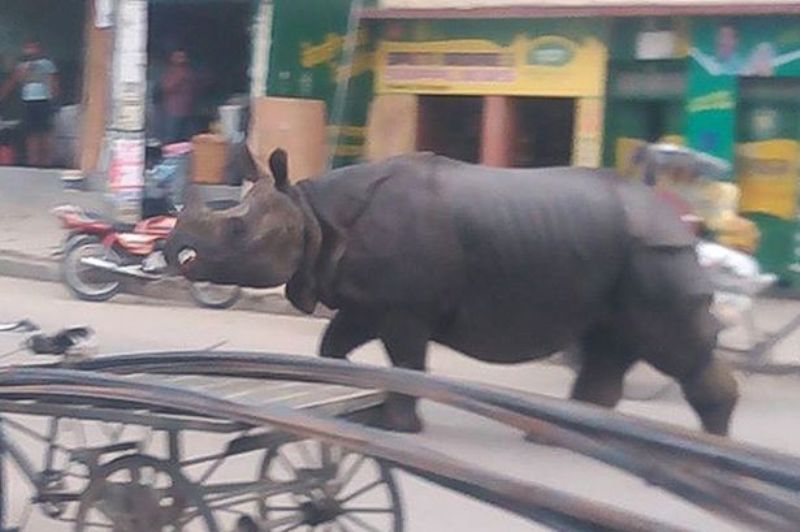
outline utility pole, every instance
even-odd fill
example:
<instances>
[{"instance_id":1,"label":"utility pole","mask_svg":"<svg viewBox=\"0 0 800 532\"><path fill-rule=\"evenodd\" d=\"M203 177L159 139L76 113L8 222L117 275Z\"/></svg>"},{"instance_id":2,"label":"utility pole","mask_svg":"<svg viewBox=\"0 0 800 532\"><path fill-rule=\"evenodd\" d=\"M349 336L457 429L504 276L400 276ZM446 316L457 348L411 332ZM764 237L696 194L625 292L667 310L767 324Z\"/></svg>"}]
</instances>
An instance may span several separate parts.
<instances>
[{"instance_id":1,"label":"utility pole","mask_svg":"<svg viewBox=\"0 0 800 532\"><path fill-rule=\"evenodd\" d=\"M141 213L141 201L144 184L145 162L145 129L147 78L147 48L148 0L117 0L114 9L115 33L112 64L111 102L106 131L106 148L109 155L108 190L113 199L117 218L128 221L138 221Z\"/></svg>"}]
</instances>

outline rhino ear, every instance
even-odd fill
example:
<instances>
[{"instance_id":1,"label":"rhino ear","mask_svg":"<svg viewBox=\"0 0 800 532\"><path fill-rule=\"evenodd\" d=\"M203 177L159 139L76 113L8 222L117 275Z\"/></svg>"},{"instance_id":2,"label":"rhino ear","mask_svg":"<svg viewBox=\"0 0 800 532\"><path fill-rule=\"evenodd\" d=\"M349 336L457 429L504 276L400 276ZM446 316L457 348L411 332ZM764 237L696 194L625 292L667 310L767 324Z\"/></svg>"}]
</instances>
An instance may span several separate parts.
<instances>
[{"instance_id":1,"label":"rhino ear","mask_svg":"<svg viewBox=\"0 0 800 532\"><path fill-rule=\"evenodd\" d=\"M272 152L269 159L269 167L275 181L275 185L276 189L283 192L287 191L289 187L288 172L288 153L280 147Z\"/></svg>"}]
</instances>

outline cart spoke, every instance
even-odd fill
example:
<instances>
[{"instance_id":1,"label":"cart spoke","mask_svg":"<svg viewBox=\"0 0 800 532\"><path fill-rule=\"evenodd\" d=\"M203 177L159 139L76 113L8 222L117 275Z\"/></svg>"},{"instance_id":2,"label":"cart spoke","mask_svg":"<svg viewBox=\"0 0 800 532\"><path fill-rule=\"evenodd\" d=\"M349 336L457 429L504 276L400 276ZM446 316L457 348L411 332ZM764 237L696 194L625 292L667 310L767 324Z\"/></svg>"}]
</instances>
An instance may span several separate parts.
<instances>
[{"instance_id":1,"label":"cart spoke","mask_svg":"<svg viewBox=\"0 0 800 532\"><path fill-rule=\"evenodd\" d=\"M276 455L276 461L284 466L285 471L293 476L294 478L298 478L298 473L297 468L292 461L279 450Z\"/></svg>"},{"instance_id":2,"label":"cart spoke","mask_svg":"<svg viewBox=\"0 0 800 532\"><path fill-rule=\"evenodd\" d=\"M356 516L349 514L342 514L341 517L348 520L359 527L360 530L364 530L368 532L382 532L381 530L368 523L362 519Z\"/></svg>"},{"instance_id":3,"label":"cart spoke","mask_svg":"<svg viewBox=\"0 0 800 532\"><path fill-rule=\"evenodd\" d=\"M295 514L280 518L268 520L265 524L267 530L273 530L278 531L282 527L291 527L292 529L305 524L304 514L296 513ZM286 532L284 529L279 532ZM294 510L297 512L298 508Z\"/></svg>"},{"instance_id":4,"label":"cart spoke","mask_svg":"<svg viewBox=\"0 0 800 532\"><path fill-rule=\"evenodd\" d=\"M375 488L384 484L384 480L380 478L360 488L346 497L340 500L340 504L344 505L348 502L361 496Z\"/></svg>"},{"instance_id":5,"label":"cart spoke","mask_svg":"<svg viewBox=\"0 0 800 532\"><path fill-rule=\"evenodd\" d=\"M276 530L276 532L292 532L301 528L302 527L306 526L306 522L301 522L290 526L287 528Z\"/></svg>"},{"instance_id":6,"label":"cart spoke","mask_svg":"<svg viewBox=\"0 0 800 532\"><path fill-rule=\"evenodd\" d=\"M393 513L394 509L390 508L364 507L343 507L342 509L343 513L367 513L376 514Z\"/></svg>"},{"instance_id":7,"label":"cart spoke","mask_svg":"<svg viewBox=\"0 0 800 532\"><path fill-rule=\"evenodd\" d=\"M263 506L264 510L271 512L298 512L299 508L296 506Z\"/></svg>"},{"instance_id":8,"label":"cart spoke","mask_svg":"<svg viewBox=\"0 0 800 532\"><path fill-rule=\"evenodd\" d=\"M336 522L335 523L340 532L350 532L353 530L349 527L339 519L337 518Z\"/></svg>"},{"instance_id":9,"label":"cart spoke","mask_svg":"<svg viewBox=\"0 0 800 532\"><path fill-rule=\"evenodd\" d=\"M359 470L366 460L366 456L362 455L358 455L358 457L355 462L351 465L337 482L342 488L351 482Z\"/></svg>"}]
</instances>

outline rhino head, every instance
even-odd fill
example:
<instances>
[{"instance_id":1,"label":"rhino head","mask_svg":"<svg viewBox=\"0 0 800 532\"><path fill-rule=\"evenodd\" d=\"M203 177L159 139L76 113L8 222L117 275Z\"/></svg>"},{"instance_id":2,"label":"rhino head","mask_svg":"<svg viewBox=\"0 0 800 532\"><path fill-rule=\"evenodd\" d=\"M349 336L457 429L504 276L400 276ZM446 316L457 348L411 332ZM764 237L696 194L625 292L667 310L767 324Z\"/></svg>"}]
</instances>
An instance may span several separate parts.
<instances>
[{"instance_id":1,"label":"rhino head","mask_svg":"<svg viewBox=\"0 0 800 532\"><path fill-rule=\"evenodd\" d=\"M188 280L257 288L270 288L288 283L307 287L310 280L303 279L304 263L309 244L309 215L292 195L288 179L288 158L285 151L278 149L270 156L270 170L274 179L274 186L251 158L249 150L245 150L250 169L249 178L254 184L239 204L226 210L216 211L209 209L200 198L198 191L190 189L185 206L164 248L168 264L179 269ZM312 293L295 293L291 303L303 310L310 313L317 302Z\"/></svg>"}]
</instances>

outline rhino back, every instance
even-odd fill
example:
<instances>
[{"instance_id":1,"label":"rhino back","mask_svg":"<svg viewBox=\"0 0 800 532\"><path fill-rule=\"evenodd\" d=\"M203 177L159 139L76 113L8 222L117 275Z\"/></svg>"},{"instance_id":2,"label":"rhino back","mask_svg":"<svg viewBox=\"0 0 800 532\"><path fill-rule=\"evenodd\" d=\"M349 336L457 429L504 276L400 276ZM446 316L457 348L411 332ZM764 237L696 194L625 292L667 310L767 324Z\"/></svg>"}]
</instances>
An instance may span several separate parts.
<instances>
[{"instance_id":1,"label":"rhino back","mask_svg":"<svg viewBox=\"0 0 800 532\"><path fill-rule=\"evenodd\" d=\"M322 227L327 240L336 240L337 244L325 246L321 262L335 262L335 275L321 292L329 294L326 304L336 307L350 303L369 306L407 305L419 308L437 307L450 300L462 285L462 259L451 217L433 171L433 156L427 153L397 158L383 163L358 165L332 172L321 179L306 184L304 192Z\"/></svg>"},{"instance_id":2,"label":"rhino back","mask_svg":"<svg viewBox=\"0 0 800 532\"><path fill-rule=\"evenodd\" d=\"M458 349L502 357L545 355L564 347L607 312L615 289L621 279L630 242L626 217L612 179L598 171L573 168L553 168L538 170L495 170L445 161L440 168L463 254L468 287L448 328L443 333L448 344Z\"/></svg>"},{"instance_id":3,"label":"rhino back","mask_svg":"<svg viewBox=\"0 0 800 532\"><path fill-rule=\"evenodd\" d=\"M336 172L307 186L306 194L322 225L335 228L345 246L332 283L333 305L352 304L364 306L403 306L436 319L438 340L466 352L490 351L497 353L536 349L549 352L573 338L584 326L597 318L620 275L627 238L625 215L612 184L594 171L574 169L502 170L464 164L436 156L417 154L374 165L363 165Z\"/></svg>"}]
</instances>

